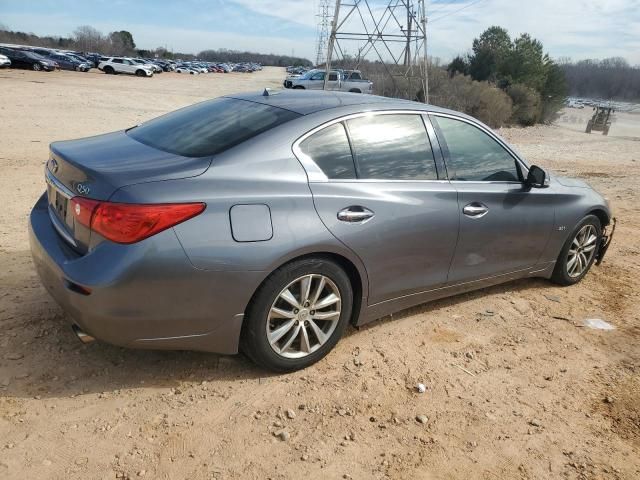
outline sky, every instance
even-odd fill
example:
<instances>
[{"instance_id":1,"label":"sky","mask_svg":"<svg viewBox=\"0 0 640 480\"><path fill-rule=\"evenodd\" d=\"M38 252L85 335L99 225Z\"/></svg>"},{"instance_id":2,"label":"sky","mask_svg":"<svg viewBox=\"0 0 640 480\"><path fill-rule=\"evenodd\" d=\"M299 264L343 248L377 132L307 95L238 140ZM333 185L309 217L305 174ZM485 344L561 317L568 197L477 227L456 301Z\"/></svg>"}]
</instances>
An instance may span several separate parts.
<instances>
[{"instance_id":1,"label":"sky","mask_svg":"<svg viewBox=\"0 0 640 480\"><path fill-rule=\"evenodd\" d=\"M69 36L79 25L90 25L105 33L116 30L127 30L131 32L138 47L150 49L162 46L174 51L196 53L201 50L222 48L301 56L315 61L318 0L19 0L0 0L0 25L9 29L30 32L40 35ZM470 51L472 40L490 26L497 25L505 27L514 38L525 31L540 40L552 58L569 57L573 59L623 57L636 66L640 63L640 0L427 0L429 55L446 62L458 54ZM389 0L369 0L383 9Z\"/></svg>"}]
</instances>

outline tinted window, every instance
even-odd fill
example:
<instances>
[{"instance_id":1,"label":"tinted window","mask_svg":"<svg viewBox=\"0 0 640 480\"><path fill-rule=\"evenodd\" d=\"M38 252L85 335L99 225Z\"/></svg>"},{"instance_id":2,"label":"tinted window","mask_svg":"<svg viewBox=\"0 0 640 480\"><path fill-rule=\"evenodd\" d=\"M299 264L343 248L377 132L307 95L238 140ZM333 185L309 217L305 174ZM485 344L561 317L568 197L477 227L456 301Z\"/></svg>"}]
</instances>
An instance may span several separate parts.
<instances>
[{"instance_id":1,"label":"tinted window","mask_svg":"<svg viewBox=\"0 0 640 480\"><path fill-rule=\"evenodd\" d=\"M488 135L476 127L464 122L443 117L437 117L436 120L444 137L445 145L449 153L449 159L447 165L450 180L467 181L520 181L516 164L514 159L501 145Z\"/></svg>"},{"instance_id":2,"label":"tinted window","mask_svg":"<svg viewBox=\"0 0 640 480\"><path fill-rule=\"evenodd\" d=\"M309 79L314 80L324 80L324 76L325 76L324 72L320 72L315 74Z\"/></svg>"},{"instance_id":3,"label":"tinted window","mask_svg":"<svg viewBox=\"0 0 640 480\"><path fill-rule=\"evenodd\" d=\"M359 117L347 122L356 157L359 178L368 179L380 179L429 180L438 179L433 155L424 124L419 115L403 114L396 115L378 115Z\"/></svg>"},{"instance_id":4,"label":"tinted window","mask_svg":"<svg viewBox=\"0 0 640 480\"><path fill-rule=\"evenodd\" d=\"M361 78L361 77L360 73L356 72L352 72L354 73L351 73L350 78L352 80L360 80Z\"/></svg>"},{"instance_id":5,"label":"tinted window","mask_svg":"<svg viewBox=\"0 0 640 480\"><path fill-rule=\"evenodd\" d=\"M123 60L121 59L114 59L113 58L112 63L118 63L122 64L123 62Z\"/></svg>"},{"instance_id":6,"label":"tinted window","mask_svg":"<svg viewBox=\"0 0 640 480\"><path fill-rule=\"evenodd\" d=\"M275 107L247 101L227 98L221 98L200 103L157 118L127 131L129 136L142 143L168 152L190 157L199 157L217 154L281 124L301 116L296 113Z\"/></svg>"},{"instance_id":7,"label":"tinted window","mask_svg":"<svg viewBox=\"0 0 640 480\"><path fill-rule=\"evenodd\" d=\"M342 123L338 123L323 129L304 140L300 145L301 150L307 155L312 158L328 177L332 179L351 179L356 178L354 164L347 136L344 127Z\"/></svg>"},{"instance_id":8,"label":"tinted window","mask_svg":"<svg viewBox=\"0 0 640 480\"><path fill-rule=\"evenodd\" d=\"M337 81L338 78L336 73L330 73L329 77L329 81Z\"/></svg>"}]
</instances>

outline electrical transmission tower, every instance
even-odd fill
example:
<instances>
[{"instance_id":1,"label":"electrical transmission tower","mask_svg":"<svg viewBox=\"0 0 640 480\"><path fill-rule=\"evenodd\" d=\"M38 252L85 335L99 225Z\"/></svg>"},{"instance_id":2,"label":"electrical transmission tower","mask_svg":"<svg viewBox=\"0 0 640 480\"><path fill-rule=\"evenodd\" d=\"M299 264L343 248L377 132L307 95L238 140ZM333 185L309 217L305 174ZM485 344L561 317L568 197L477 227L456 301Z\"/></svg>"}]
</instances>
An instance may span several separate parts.
<instances>
[{"instance_id":1,"label":"electrical transmission tower","mask_svg":"<svg viewBox=\"0 0 640 480\"><path fill-rule=\"evenodd\" d=\"M316 66L317 66L326 62L326 57L330 26L331 24L331 15L330 11L333 1L331 0L320 0L317 17L318 19L317 45L316 62Z\"/></svg>"},{"instance_id":2,"label":"electrical transmission tower","mask_svg":"<svg viewBox=\"0 0 640 480\"><path fill-rule=\"evenodd\" d=\"M419 100L429 103L427 47L427 21L425 0L336 0L331 30L328 41L325 65L328 73L332 63L337 67L358 68L364 71L374 83L374 87L384 95ZM350 52L355 50L355 56L346 56L347 44Z\"/></svg>"}]
</instances>

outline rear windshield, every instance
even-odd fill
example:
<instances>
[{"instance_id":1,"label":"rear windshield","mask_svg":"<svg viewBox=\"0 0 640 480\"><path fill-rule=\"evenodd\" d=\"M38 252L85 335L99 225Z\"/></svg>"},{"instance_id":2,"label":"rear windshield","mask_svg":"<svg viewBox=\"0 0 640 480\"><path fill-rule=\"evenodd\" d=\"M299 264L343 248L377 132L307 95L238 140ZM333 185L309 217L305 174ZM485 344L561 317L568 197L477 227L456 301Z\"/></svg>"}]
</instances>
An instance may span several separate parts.
<instances>
[{"instance_id":1,"label":"rear windshield","mask_svg":"<svg viewBox=\"0 0 640 480\"><path fill-rule=\"evenodd\" d=\"M155 148L186 157L200 157L213 155L228 149L270 129L300 116L299 114L279 108L243 100L227 98L219 98L194 105L168 114L135 127L127 131L128 135L137 141Z\"/></svg>"}]
</instances>

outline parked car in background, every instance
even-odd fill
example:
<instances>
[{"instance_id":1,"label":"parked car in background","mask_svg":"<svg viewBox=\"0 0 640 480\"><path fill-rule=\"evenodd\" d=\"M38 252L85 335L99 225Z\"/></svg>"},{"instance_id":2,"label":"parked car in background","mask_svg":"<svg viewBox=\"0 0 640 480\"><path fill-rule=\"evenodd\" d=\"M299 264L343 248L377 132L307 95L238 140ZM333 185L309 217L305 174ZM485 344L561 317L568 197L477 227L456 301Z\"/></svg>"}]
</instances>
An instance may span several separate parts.
<instances>
[{"instance_id":1,"label":"parked car in background","mask_svg":"<svg viewBox=\"0 0 640 480\"><path fill-rule=\"evenodd\" d=\"M2 54L0 54L0 68L5 68L10 66L11 65L11 61L6 55Z\"/></svg>"},{"instance_id":2,"label":"parked car in background","mask_svg":"<svg viewBox=\"0 0 640 480\"><path fill-rule=\"evenodd\" d=\"M70 56L55 52L50 52L47 54L42 53L41 55L46 58L57 63L60 69L67 70L77 71L82 72L86 72L90 70L91 64L82 62Z\"/></svg>"},{"instance_id":3,"label":"parked car in background","mask_svg":"<svg viewBox=\"0 0 640 480\"><path fill-rule=\"evenodd\" d=\"M119 74L117 73L131 74L142 77L151 77L154 73L154 69L149 65L138 63L133 59L122 57L112 57L100 63L97 68L107 74Z\"/></svg>"},{"instance_id":4,"label":"parked car in background","mask_svg":"<svg viewBox=\"0 0 640 480\"><path fill-rule=\"evenodd\" d=\"M0 53L8 57L11 62L11 66L14 68L31 69L35 71L52 71L57 68L57 64L53 61L43 57L33 52L8 48L6 47L0 47Z\"/></svg>"},{"instance_id":5,"label":"parked car in background","mask_svg":"<svg viewBox=\"0 0 640 480\"><path fill-rule=\"evenodd\" d=\"M151 68L154 73L162 73L163 69L158 65L148 60L137 58L132 58L131 60L137 64L142 65L146 65L146 66Z\"/></svg>"},{"instance_id":6,"label":"parked car in background","mask_svg":"<svg viewBox=\"0 0 640 480\"><path fill-rule=\"evenodd\" d=\"M327 84L327 90L371 94L373 89L373 83L368 80L362 79L360 71L355 70L347 71L335 70L330 72ZM323 90L325 81L325 70L311 70L298 77L292 76L288 76L283 83L285 88L318 90Z\"/></svg>"},{"instance_id":7,"label":"parked car in background","mask_svg":"<svg viewBox=\"0 0 640 480\"><path fill-rule=\"evenodd\" d=\"M614 224L608 201L584 182L556 175L528 163L486 125L465 114L416 102L338 92L267 91L219 97L163 116L127 130L52 144L45 172L46 190L30 212L29 237L35 268L45 287L68 313L76 334L86 342L98 339L127 347L200 350L230 354L240 349L261 366L280 371L298 370L319 361L334 347L349 324L360 325L417 304L521 278L540 277L568 287L581 281L592 266L601 262L612 239L607 226Z\"/></svg>"},{"instance_id":8,"label":"parked car in background","mask_svg":"<svg viewBox=\"0 0 640 480\"><path fill-rule=\"evenodd\" d=\"M199 74L199 71L196 70L192 68L187 65L179 65L175 68L175 72L178 73L183 74L183 73L195 75Z\"/></svg>"}]
</instances>

